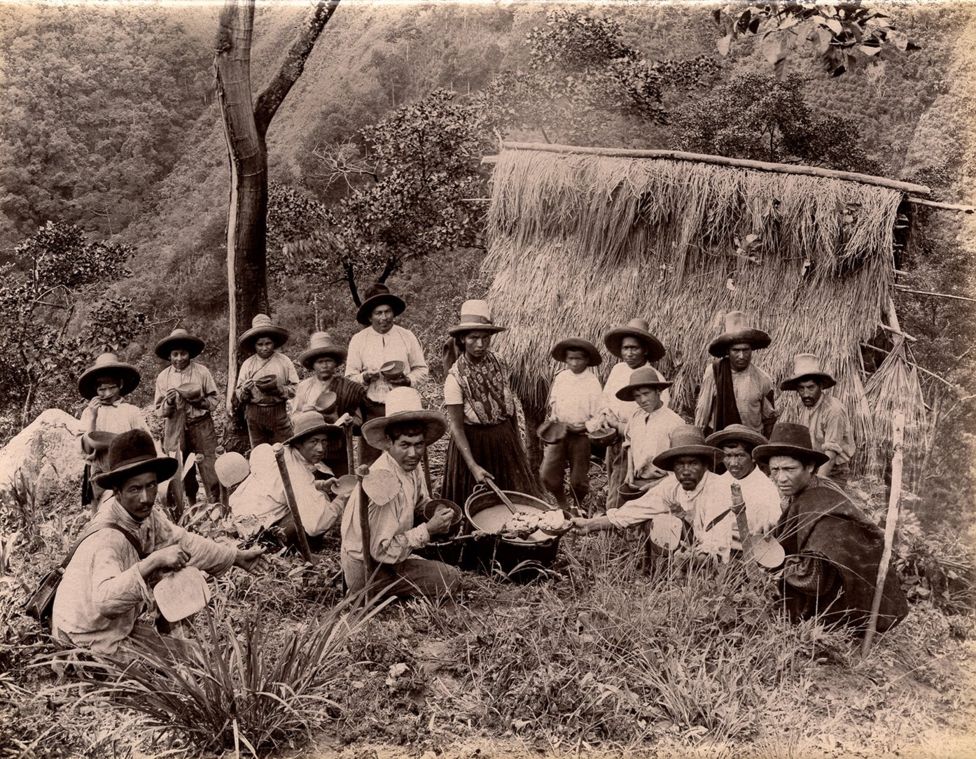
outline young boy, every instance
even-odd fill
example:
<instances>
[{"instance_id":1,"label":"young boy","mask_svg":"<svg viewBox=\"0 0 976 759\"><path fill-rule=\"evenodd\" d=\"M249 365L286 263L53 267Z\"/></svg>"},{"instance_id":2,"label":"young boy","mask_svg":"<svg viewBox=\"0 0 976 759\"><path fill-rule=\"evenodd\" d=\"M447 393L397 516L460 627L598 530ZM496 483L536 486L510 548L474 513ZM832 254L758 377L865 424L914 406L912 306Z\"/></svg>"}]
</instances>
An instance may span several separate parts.
<instances>
[{"instance_id":1,"label":"young boy","mask_svg":"<svg viewBox=\"0 0 976 759\"><path fill-rule=\"evenodd\" d=\"M140 375L135 366L119 361L114 353L104 353L97 357L93 365L79 377L78 384L80 394L89 401L80 418L86 433L103 432L117 434L135 429L142 429L149 434L149 429L140 409L122 401L122 397L131 393L139 385ZM87 435L82 437L81 446L87 463L82 496L83 505L97 505L105 491L93 481L95 476L107 470L107 445L100 445Z\"/></svg>"},{"instance_id":2,"label":"young boy","mask_svg":"<svg viewBox=\"0 0 976 759\"><path fill-rule=\"evenodd\" d=\"M156 378L154 403L156 415L164 420L163 452L171 456L179 451L182 456L193 451L197 456L197 466L210 503L218 503L220 496L219 485L214 468L216 456L217 437L211 413L220 403L217 386L209 369L194 359L206 346L202 339L178 328L157 343L155 353L162 360L169 362L169 366L163 369ZM195 477L187 481L187 497L194 503L197 492L197 483Z\"/></svg>"},{"instance_id":3,"label":"young boy","mask_svg":"<svg viewBox=\"0 0 976 759\"><path fill-rule=\"evenodd\" d=\"M547 418L566 425L566 434L561 440L545 444L540 476L546 489L553 494L561 508L567 505L564 483L565 470L568 463L570 472L570 488L573 499L572 509L578 512L589 491L589 477L590 443L587 424L596 421L602 404L602 388L598 377L588 369L601 363L602 357L594 345L583 339L572 338L558 342L550 352L555 361L567 364L568 368L557 373L550 389Z\"/></svg>"},{"instance_id":4,"label":"young boy","mask_svg":"<svg viewBox=\"0 0 976 759\"><path fill-rule=\"evenodd\" d=\"M671 383L660 380L657 371L648 366L633 371L629 383L616 392L618 400L636 402L638 408L626 423L618 425L618 430L624 437L624 448L627 458L625 482L633 489L646 492L656 486L668 473L655 465L653 459L668 448L671 432L685 424L681 417L663 404L661 397L662 391L670 387Z\"/></svg>"},{"instance_id":5,"label":"young boy","mask_svg":"<svg viewBox=\"0 0 976 759\"><path fill-rule=\"evenodd\" d=\"M288 341L289 331L273 324L269 315L259 314L252 319L252 327L239 337L239 348L255 352L241 366L237 382L236 393L238 400L246 406L245 415L251 448L263 443L282 443L292 435L292 427L285 403L294 396L299 379L292 361L277 350Z\"/></svg>"}]
</instances>

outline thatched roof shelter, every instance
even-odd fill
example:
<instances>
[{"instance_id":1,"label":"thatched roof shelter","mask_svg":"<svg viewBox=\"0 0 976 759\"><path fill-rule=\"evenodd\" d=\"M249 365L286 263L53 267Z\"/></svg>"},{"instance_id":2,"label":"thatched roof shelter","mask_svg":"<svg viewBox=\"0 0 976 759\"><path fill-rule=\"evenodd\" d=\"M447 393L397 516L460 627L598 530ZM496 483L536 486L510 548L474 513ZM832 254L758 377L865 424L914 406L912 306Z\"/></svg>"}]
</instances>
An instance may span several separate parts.
<instances>
[{"instance_id":1,"label":"thatched roof shelter","mask_svg":"<svg viewBox=\"0 0 976 759\"><path fill-rule=\"evenodd\" d=\"M927 188L882 179L802 167L782 167L714 157L630 151L509 143L495 160L486 272L493 277L488 296L497 321L510 329L497 339L497 347L513 367L513 379L524 402L542 405L555 367L547 352L555 340L580 335L602 347L603 333L635 316L644 317L669 351L659 366L673 382L672 407L689 412L709 358L705 346L718 334L722 314L734 310L751 311L756 326L771 333L773 344L753 358L777 380L787 375L796 352L815 352L838 381L834 394L847 402L861 436L870 433L872 411L865 400L860 345L875 336L894 287L893 243L896 218L906 192L925 195ZM782 403L795 405L791 394Z\"/></svg>"}]
</instances>

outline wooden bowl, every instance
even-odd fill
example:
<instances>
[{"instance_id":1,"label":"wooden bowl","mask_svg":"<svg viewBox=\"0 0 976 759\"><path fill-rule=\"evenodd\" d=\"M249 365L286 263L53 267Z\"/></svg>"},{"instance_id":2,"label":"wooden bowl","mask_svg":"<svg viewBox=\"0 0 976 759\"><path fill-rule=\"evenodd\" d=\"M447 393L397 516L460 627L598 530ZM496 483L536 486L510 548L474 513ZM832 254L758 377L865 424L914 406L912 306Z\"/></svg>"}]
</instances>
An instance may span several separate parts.
<instances>
[{"instance_id":1,"label":"wooden bowl","mask_svg":"<svg viewBox=\"0 0 976 759\"><path fill-rule=\"evenodd\" d=\"M204 397L202 387L196 383L187 383L180 385L177 389L177 393L183 397L187 401L192 403L200 400Z\"/></svg>"},{"instance_id":2,"label":"wooden bowl","mask_svg":"<svg viewBox=\"0 0 976 759\"><path fill-rule=\"evenodd\" d=\"M567 433L567 427L564 423L553 420L547 420L540 425L537 429L537 434L540 439L547 443L556 443L564 439Z\"/></svg>"},{"instance_id":3,"label":"wooden bowl","mask_svg":"<svg viewBox=\"0 0 976 759\"><path fill-rule=\"evenodd\" d=\"M82 437L83 445L90 451L100 453L107 451L111 442L116 435L116 433L101 431L86 432Z\"/></svg>"},{"instance_id":4,"label":"wooden bowl","mask_svg":"<svg viewBox=\"0 0 976 759\"><path fill-rule=\"evenodd\" d=\"M402 378L404 374L404 370L405 366L403 362L399 361L391 361L383 364L380 368L380 373L383 378L389 380Z\"/></svg>"},{"instance_id":5,"label":"wooden bowl","mask_svg":"<svg viewBox=\"0 0 976 759\"><path fill-rule=\"evenodd\" d=\"M591 442L598 445L609 446L613 444L618 434L617 430L610 428L601 428L588 433L588 436Z\"/></svg>"},{"instance_id":6,"label":"wooden bowl","mask_svg":"<svg viewBox=\"0 0 976 759\"><path fill-rule=\"evenodd\" d=\"M618 493L623 503L624 502L634 500L643 495L645 491L640 490L625 482L618 489Z\"/></svg>"},{"instance_id":7,"label":"wooden bowl","mask_svg":"<svg viewBox=\"0 0 976 759\"><path fill-rule=\"evenodd\" d=\"M262 389L272 387L276 384L277 380L276 376L272 374L268 374L260 377L255 380L255 384Z\"/></svg>"},{"instance_id":8,"label":"wooden bowl","mask_svg":"<svg viewBox=\"0 0 976 759\"><path fill-rule=\"evenodd\" d=\"M330 390L323 390L315 400L312 405L315 411L324 414L334 409L337 402L337 394Z\"/></svg>"}]
</instances>

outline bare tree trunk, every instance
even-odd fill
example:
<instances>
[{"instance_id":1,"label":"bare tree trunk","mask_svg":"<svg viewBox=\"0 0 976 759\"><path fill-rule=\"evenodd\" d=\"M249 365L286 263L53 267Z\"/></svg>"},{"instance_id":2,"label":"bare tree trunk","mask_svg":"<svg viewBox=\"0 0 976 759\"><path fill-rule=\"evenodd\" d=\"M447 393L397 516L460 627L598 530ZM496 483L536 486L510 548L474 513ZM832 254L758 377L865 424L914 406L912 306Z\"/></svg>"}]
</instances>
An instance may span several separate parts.
<instances>
[{"instance_id":1,"label":"bare tree trunk","mask_svg":"<svg viewBox=\"0 0 976 759\"><path fill-rule=\"evenodd\" d=\"M227 401L231 403L237 368L236 344L239 331L246 329L255 314L269 311L266 259L266 224L268 197L266 135L275 113L300 75L318 37L338 5L339 0L318 0L312 13L303 23L295 40L276 74L254 102L252 98L250 78L250 54L253 31L254 0L226 0L220 15L214 56L215 88L223 119L231 176L227 238L229 309L229 363Z\"/></svg>"}]
</instances>

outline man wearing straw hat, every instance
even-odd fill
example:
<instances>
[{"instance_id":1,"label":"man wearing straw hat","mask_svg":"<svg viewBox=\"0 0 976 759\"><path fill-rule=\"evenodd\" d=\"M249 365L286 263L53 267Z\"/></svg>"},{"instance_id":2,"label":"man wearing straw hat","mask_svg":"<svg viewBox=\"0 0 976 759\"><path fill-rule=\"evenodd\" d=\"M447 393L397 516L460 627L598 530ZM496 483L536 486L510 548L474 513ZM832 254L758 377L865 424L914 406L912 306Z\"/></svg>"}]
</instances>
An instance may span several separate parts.
<instances>
[{"instance_id":1,"label":"man wearing straw hat","mask_svg":"<svg viewBox=\"0 0 976 759\"><path fill-rule=\"evenodd\" d=\"M855 506L841 488L829 480L820 478L815 472L829 460L826 454L813 448L809 429L802 425L777 423L768 442L753 449L753 458L759 463L768 465L770 479L778 486L783 503L783 512L773 533L786 553L780 588L788 615L794 621L818 616L827 624L845 624L862 633L869 619L884 542L883 531ZM907 614L907 605L895 568L891 566L885 581L877 627L879 631L888 630Z\"/></svg>"},{"instance_id":2,"label":"man wearing straw hat","mask_svg":"<svg viewBox=\"0 0 976 759\"><path fill-rule=\"evenodd\" d=\"M664 377L648 363L661 359L665 354L665 348L655 336L649 332L648 322L640 318L630 319L627 324L610 330L604 337L605 346L613 355L621 359L610 371L604 387L604 401L603 418L607 426L619 429L625 428L631 417L638 409L636 402L620 400L617 392L630 382L631 374L638 369L646 368L655 374L658 382L664 382ZM619 507L621 503L618 491L627 478L627 454L619 441L607 449L606 464L608 475L607 509ZM669 392L666 388L661 391L661 404L667 408L669 402Z\"/></svg>"},{"instance_id":3,"label":"man wearing straw hat","mask_svg":"<svg viewBox=\"0 0 976 759\"><path fill-rule=\"evenodd\" d=\"M97 357L93 365L84 371L77 382L80 394L90 401L80 416L84 433L80 442L86 461L86 468L83 484L83 505L98 504L105 490L95 482L95 477L106 470L110 436L135 429L144 430L148 435L149 429L140 409L133 405L123 402L122 398L137 388L141 376L134 366L120 361L114 353L103 353Z\"/></svg>"},{"instance_id":4,"label":"man wearing straw hat","mask_svg":"<svg viewBox=\"0 0 976 759\"><path fill-rule=\"evenodd\" d=\"M343 434L341 428L324 421L321 413L311 410L298 413L291 418L294 434L284 443L284 459L301 521L306 534L311 537L321 536L330 530L339 520L346 499L329 496L333 473L323 462L327 451ZM288 540L294 540L297 535L281 474L272 447L262 444L251 451L250 472L228 499L237 533L246 538L256 534L259 530L280 527Z\"/></svg>"},{"instance_id":5,"label":"man wearing straw hat","mask_svg":"<svg viewBox=\"0 0 976 759\"><path fill-rule=\"evenodd\" d=\"M752 363L753 351L767 348L771 341L768 334L753 327L746 313L735 311L724 315L724 331L708 346L708 352L717 359L706 367L695 412L695 424L707 432L719 431L730 424L743 424L766 437L777 419L773 400L774 386L772 377Z\"/></svg>"},{"instance_id":6,"label":"man wearing straw hat","mask_svg":"<svg viewBox=\"0 0 976 759\"><path fill-rule=\"evenodd\" d=\"M732 544L732 524L735 520L731 488L713 471L723 452L706 443L700 429L690 425L681 425L670 433L670 447L654 458L654 465L671 473L663 482L640 497L602 516L589 519L574 519L574 524L586 532L616 528L626 528L651 522L650 539L658 547L673 548L680 542L683 531L682 521L692 529L694 552L724 563L730 559Z\"/></svg>"},{"instance_id":7,"label":"man wearing straw hat","mask_svg":"<svg viewBox=\"0 0 976 759\"><path fill-rule=\"evenodd\" d=\"M795 356L792 375L781 383L780 388L784 391L796 391L803 405L800 422L810 430L813 448L825 454L829 458L817 471L818 476L830 478L843 487L847 482L850 472L849 463L856 451L848 414L842 403L833 396L825 395L823 391L836 385L834 378L822 369L818 358L815 354L802 353Z\"/></svg>"},{"instance_id":8,"label":"man wearing straw hat","mask_svg":"<svg viewBox=\"0 0 976 759\"><path fill-rule=\"evenodd\" d=\"M197 467L211 503L218 503L220 495L219 485L214 468L216 456L217 437L211 412L220 404L218 389L209 369L195 359L205 347L204 340L178 327L156 344L155 353L160 359L170 363L156 377L154 405L156 414L164 420L162 451L169 454L194 452L197 456ZM187 495L192 503L198 490L195 478L187 482Z\"/></svg>"},{"instance_id":9,"label":"man wearing straw hat","mask_svg":"<svg viewBox=\"0 0 976 759\"><path fill-rule=\"evenodd\" d=\"M428 366L418 339L410 330L395 324L395 318L404 312L407 304L381 283L375 283L366 291L366 295L357 312L357 321L366 327L350 339L345 373L347 377L362 384L366 389L367 420L383 417L386 396L393 387L406 386L418 387L428 376ZM380 451L363 444L361 451L361 462L370 463L380 455Z\"/></svg>"},{"instance_id":10,"label":"man wearing straw hat","mask_svg":"<svg viewBox=\"0 0 976 759\"><path fill-rule=\"evenodd\" d=\"M366 391L362 385L339 374L338 370L345 361L347 353L346 349L335 342L328 332L316 332L311 335L309 346L299 357L300 363L312 373L298 384L293 402L295 412L314 410L321 414L326 421L334 422L342 418L342 424L358 430L366 416ZM325 463L338 476L349 474L345 435L331 444L325 456Z\"/></svg>"},{"instance_id":11,"label":"man wearing straw hat","mask_svg":"<svg viewBox=\"0 0 976 759\"><path fill-rule=\"evenodd\" d=\"M779 491L769 478L757 467L752 457L752 451L756 446L768 443L767 439L743 425L733 424L707 438L705 443L723 450L723 462L727 471L719 477L728 485L739 484L746 505L745 514L748 527L752 534L766 533L774 527L781 514ZM738 551L743 550L737 522L732 524L732 549Z\"/></svg>"},{"instance_id":12,"label":"man wearing straw hat","mask_svg":"<svg viewBox=\"0 0 976 759\"><path fill-rule=\"evenodd\" d=\"M446 507L438 508L427 523L414 527L414 514L430 497L420 466L425 448L443 436L448 424L440 413L423 409L421 399L416 390L404 387L391 390L386 399L386 416L365 422L362 432L369 444L381 450L381 455L370 468L370 473L389 472L398 486L397 495L382 505L371 500L367 504L369 545L364 547L361 500L367 497L362 486L355 489L343 514L341 560L345 581L350 592L356 592L367 586L398 596L420 595L430 599L449 598L461 584L460 571L442 562L412 556L413 551L428 544L433 536L448 532L455 514Z\"/></svg>"},{"instance_id":13,"label":"man wearing straw hat","mask_svg":"<svg viewBox=\"0 0 976 759\"><path fill-rule=\"evenodd\" d=\"M287 342L289 335L287 330L273 324L269 316L259 313L252 319L252 326L239 337L239 346L242 350L255 352L241 366L238 377L236 391L237 399L245 405L245 416L251 448L263 443L282 443L293 434L286 406L287 400L294 396L299 379L293 362L277 350Z\"/></svg>"},{"instance_id":14,"label":"man wearing straw hat","mask_svg":"<svg viewBox=\"0 0 976 759\"><path fill-rule=\"evenodd\" d=\"M169 457L159 457L149 434L140 429L119 433L108 447L108 469L98 475L98 484L113 493L102 501L94 518L84 529L67 565L53 602L52 635L61 642L90 649L101 654L114 654L124 643L137 641L149 645L162 643L153 628L138 618L152 602L151 584L163 572L181 569L189 565L215 575L235 565L249 571L262 553L262 549L243 550L201 537L173 524L155 504L158 484L176 474L177 462Z\"/></svg>"}]
</instances>

